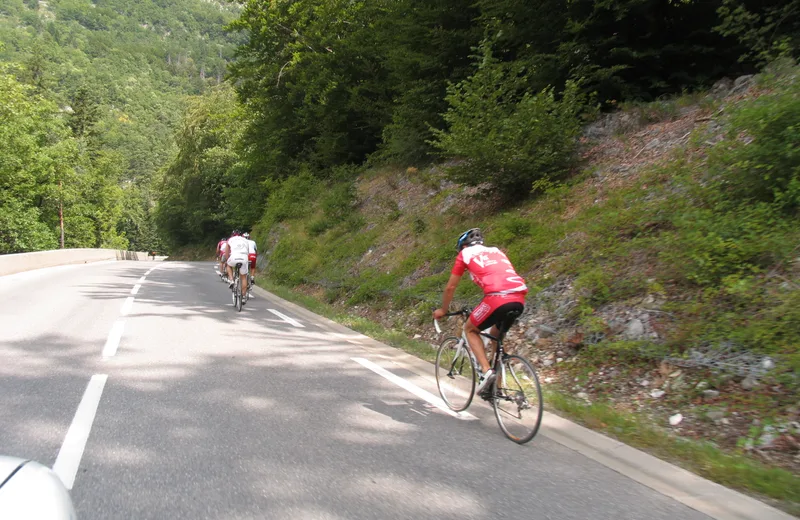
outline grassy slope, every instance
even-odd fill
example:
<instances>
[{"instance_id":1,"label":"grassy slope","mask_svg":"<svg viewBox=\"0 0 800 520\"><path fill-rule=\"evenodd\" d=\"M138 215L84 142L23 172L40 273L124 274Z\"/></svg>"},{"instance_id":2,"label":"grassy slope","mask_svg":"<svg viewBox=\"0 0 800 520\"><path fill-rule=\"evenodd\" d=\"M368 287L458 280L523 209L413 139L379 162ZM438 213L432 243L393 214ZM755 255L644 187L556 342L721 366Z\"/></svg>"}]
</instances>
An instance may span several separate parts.
<instances>
[{"instance_id":1,"label":"grassy slope","mask_svg":"<svg viewBox=\"0 0 800 520\"><path fill-rule=\"evenodd\" d=\"M365 172L358 180L352 206L344 183L304 188L305 197L293 198L303 211L285 211L282 221L268 214L255 231L267 255L269 281L312 297L304 302L361 331L428 357L429 347L404 338L426 333L431 309L437 304L452 261L454 237L466 227L481 226L492 244L502 244L533 290L529 300L558 281L569 283L574 303L563 318L579 333L605 332L605 341L585 346L574 362L561 368L567 379L583 378L604 367L621 365L624 376L654 369L664 357L685 358L691 348L709 348L733 342L742 350L777 360L778 368L762 381L761 391L743 392L732 379L698 371L697 377L710 380L730 400L715 403L761 425L796 418L800 293L798 281L800 229L796 210L787 210L768 197L755 201L736 192L754 190L732 175L757 161L760 148L744 146L748 134L758 135L763 121L779 122L798 96L797 68L766 78L748 93L721 101L697 96L629 109L628 124L613 135L586 144L583 168L569 182L515 208L507 208L446 181L442 169L384 169ZM550 402L565 413L632 444L648 448L703 475L732 486L789 502L799 502L800 479L785 470L767 468L736 447L719 442L729 456L710 444L687 444L648 421L648 415L629 413L593 386L595 405L582 405L564 393L574 389L564 385ZM648 298L662 303L658 338L632 343L612 334L603 311L616 305L629 306ZM459 302L474 303L479 295L475 287L464 282L456 295ZM694 396L688 391L670 404L690 404ZM767 157L792 156L792 151L768 150ZM766 150L770 129L756 142ZM779 135L775 143L791 142L791 136ZM791 461L775 460L776 465L793 468ZM691 437L704 439L703 432L692 431ZM335 304L335 311L316 302Z\"/></svg>"}]
</instances>

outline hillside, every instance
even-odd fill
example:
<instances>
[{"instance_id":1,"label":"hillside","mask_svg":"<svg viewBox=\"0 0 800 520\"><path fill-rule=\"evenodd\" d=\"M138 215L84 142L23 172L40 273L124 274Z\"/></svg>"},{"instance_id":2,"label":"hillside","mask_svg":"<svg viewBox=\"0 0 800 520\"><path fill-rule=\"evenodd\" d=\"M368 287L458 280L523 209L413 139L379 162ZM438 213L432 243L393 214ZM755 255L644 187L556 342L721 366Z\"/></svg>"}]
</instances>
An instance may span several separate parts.
<instances>
[{"instance_id":1,"label":"hillside","mask_svg":"<svg viewBox=\"0 0 800 520\"><path fill-rule=\"evenodd\" d=\"M581 141L581 165L565 183L551 183L542 195L508 208L493 192L454 184L445 177L447 166L366 169L354 181L321 181L309 175L293 176L269 197L264 217L255 229L270 287L285 286L408 337L435 344L429 315L439 301L455 254L454 239L466 227L481 226L489 243L504 249L531 286L525 315L509 335L512 345L535 363L552 394L550 403L602 430L617 413L679 438L706 441L728 451L800 474L800 410L797 402L800 362L800 236L797 147L800 124L800 70L792 65L777 66L758 76L719 81L712 91L645 104L632 104L585 127ZM776 474L758 477L764 485L744 485L737 476L682 460L688 466L723 483L775 496L798 483ZM630 429L627 419L608 432L668 456L675 455ZM464 280L453 305L474 305L480 293ZM787 495L797 502L796 490Z\"/></svg>"},{"instance_id":2,"label":"hillside","mask_svg":"<svg viewBox=\"0 0 800 520\"><path fill-rule=\"evenodd\" d=\"M163 249L151 214L154 201L153 181L174 153L174 136L189 95L199 95L222 81L238 40L223 29L239 9L233 4L193 0L171 2L103 0L60 0L42 1L0 0L0 80L4 86L0 99L0 133L6 137L0 145L0 155L11 159L0 164L0 253L56 248L62 243L67 247L114 247L139 249Z\"/></svg>"}]
</instances>

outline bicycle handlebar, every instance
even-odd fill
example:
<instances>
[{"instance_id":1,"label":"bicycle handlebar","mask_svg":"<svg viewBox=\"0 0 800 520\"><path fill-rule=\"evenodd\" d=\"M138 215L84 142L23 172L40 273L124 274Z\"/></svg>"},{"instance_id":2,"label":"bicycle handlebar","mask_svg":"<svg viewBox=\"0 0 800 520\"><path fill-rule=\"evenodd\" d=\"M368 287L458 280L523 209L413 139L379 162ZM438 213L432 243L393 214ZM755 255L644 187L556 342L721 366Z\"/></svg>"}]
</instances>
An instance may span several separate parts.
<instances>
[{"instance_id":1,"label":"bicycle handlebar","mask_svg":"<svg viewBox=\"0 0 800 520\"><path fill-rule=\"evenodd\" d=\"M471 309L465 307L460 310L444 314L445 317L449 317L456 316L460 315L466 318L471 314ZM439 324L438 320L434 319L434 326L437 333L440 334L443 332Z\"/></svg>"}]
</instances>

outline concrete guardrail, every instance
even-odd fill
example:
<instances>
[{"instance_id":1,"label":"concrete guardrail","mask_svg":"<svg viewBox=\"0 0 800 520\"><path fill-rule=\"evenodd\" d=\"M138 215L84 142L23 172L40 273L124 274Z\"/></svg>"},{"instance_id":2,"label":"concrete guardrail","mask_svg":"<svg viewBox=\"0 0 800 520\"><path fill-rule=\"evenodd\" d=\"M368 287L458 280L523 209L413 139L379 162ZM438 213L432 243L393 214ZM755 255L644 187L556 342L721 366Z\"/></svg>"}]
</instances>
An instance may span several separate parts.
<instances>
[{"instance_id":1,"label":"concrete guardrail","mask_svg":"<svg viewBox=\"0 0 800 520\"><path fill-rule=\"evenodd\" d=\"M42 268L62 265L87 263L112 260L159 261L163 260L167 257L161 256L153 257L144 252L103 249L67 249L0 255L0 276Z\"/></svg>"}]
</instances>

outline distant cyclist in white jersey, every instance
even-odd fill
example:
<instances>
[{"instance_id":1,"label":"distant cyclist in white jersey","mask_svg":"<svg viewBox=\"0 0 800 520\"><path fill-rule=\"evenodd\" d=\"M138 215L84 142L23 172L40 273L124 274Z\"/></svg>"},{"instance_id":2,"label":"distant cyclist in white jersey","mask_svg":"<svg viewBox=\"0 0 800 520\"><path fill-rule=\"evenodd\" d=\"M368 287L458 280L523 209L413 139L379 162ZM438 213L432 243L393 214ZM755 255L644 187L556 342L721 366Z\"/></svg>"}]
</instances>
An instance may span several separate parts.
<instances>
[{"instance_id":1,"label":"distant cyclist in white jersey","mask_svg":"<svg viewBox=\"0 0 800 520\"><path fill-rule=\"evenodd\" d=\"M240 230L234 230L232 237L227 240L230 252L227 262L227 270L230 282L229 286L232 288L234 284L233 272L233 268L237 263L241 263L240 275L242 286L242 294L246 295L248 290L247 281L247 276L249 263L248 259L249 247L248 241L242 236Z\"/></svg>"}]
</instances>

